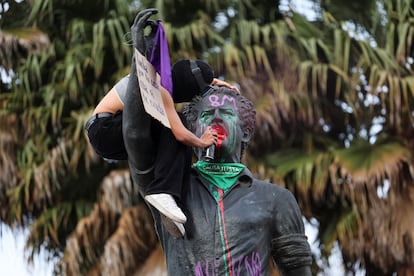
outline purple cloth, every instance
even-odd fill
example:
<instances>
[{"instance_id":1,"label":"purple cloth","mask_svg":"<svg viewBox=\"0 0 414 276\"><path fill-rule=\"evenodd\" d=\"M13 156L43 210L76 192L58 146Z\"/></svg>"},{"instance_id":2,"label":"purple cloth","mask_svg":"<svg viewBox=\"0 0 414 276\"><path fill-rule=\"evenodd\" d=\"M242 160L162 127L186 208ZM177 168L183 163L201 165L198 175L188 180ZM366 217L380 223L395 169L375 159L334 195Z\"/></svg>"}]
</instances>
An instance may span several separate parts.
<instances>
[{"instance_id":1,"label":"purple cloth","mask_svg":"<svg viewBox=\"0 0 414 276\"><path fill-rule=\"evenodd\" d=\"M162 23L161 25L161 20L158 20L158 28L155 37L154 41L154 45L151 53L150 62L154 67L156 71L160 74L161 84L172 96L172 77L170 59L168 47L168 43L166 38L164 29Z\"/></svg>"}]
</instances>

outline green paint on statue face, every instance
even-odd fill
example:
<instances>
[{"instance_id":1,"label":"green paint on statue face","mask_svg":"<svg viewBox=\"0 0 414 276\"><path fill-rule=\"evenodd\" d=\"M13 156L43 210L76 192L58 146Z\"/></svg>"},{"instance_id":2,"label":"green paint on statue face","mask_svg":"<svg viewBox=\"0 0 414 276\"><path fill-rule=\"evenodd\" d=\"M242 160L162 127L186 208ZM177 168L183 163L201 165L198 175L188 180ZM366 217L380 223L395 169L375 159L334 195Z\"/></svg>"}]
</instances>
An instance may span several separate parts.
<instances>
[{"instance_id":1,"label":"green paint on statue face","mask_svg":"<svg viewBox=\"0 0 414 276\"><path fill-rule=\"evenodd\" d=\"M218 133L218 142L216 146L215 157L215 162L239 162L242 132L240 126L240 125L236 100L234 97L224 94L212 94L205 97L200 103L202 106L201 111L199 114L196 133L199 137L209 125Z\"/></svg>"}]
</instances>

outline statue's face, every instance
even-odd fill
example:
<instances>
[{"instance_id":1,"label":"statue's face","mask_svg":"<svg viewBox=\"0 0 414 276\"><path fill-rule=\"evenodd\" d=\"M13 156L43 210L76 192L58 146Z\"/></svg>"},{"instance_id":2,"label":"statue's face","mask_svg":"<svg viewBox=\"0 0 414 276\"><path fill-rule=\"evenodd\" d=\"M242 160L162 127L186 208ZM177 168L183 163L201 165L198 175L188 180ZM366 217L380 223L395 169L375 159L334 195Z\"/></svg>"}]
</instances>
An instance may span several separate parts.
<instances>
[{"instance_id":1,"label":"statue's face","mask_svg":"<svg viewBox=\"0 0 414 276\"><path fill-rule=\"evenodd\" d=\"M236 99L232 96L224 94L212 94L204 97L199 104L202 105L200 109L201 111L198 115L198 119L196 127L196 135L200 136L209 125L218 132L218 143L215 151L214 162L240 162L241 141L243 134L240 125L238 114L237 103ZM201 150L197 150L197 155L200 159L201 154Z\"/></svg>"}]
</instances>

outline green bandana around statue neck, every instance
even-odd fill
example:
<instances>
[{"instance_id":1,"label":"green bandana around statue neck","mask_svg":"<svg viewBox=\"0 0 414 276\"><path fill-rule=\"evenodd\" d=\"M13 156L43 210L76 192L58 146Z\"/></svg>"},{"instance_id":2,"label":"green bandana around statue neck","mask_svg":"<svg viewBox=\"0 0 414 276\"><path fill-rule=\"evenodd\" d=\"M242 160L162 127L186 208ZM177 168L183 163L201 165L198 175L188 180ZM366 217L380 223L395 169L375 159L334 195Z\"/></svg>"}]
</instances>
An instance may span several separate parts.
<instances>
[{"instance_id":1,"label":"green bandana around statue neck","mask_svg":"<svg viewBox=\"0 0 414 276\"><path fill-rule=\"evenodd\" d=\"M193 166L199 171L201 176L217 187L221 189L226 192L230 189L232 185L236 183L238 177L244 169L245 165L238 163L213 163L202 161L197 161Z\"/></svg>"}]
</instances>

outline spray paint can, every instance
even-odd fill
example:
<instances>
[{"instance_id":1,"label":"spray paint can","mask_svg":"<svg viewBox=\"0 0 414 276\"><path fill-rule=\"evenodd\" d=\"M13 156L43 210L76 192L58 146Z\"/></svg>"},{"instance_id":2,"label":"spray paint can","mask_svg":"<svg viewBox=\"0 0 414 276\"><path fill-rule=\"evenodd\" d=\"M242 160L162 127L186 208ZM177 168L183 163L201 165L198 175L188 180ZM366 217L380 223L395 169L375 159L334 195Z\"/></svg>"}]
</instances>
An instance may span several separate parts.
<instances>
[{"instance_id":1,"label":"spray paint can","mask_svg":"<svg viewBox=\"0 0 414 276\"><path fill-rule=\"evenodd\" d=\"M203 153L202 158L203 161L210 162L214 160L214 157L215 145L213 144L208 147L204 149Z\"/></svg>"}]
</instances>

